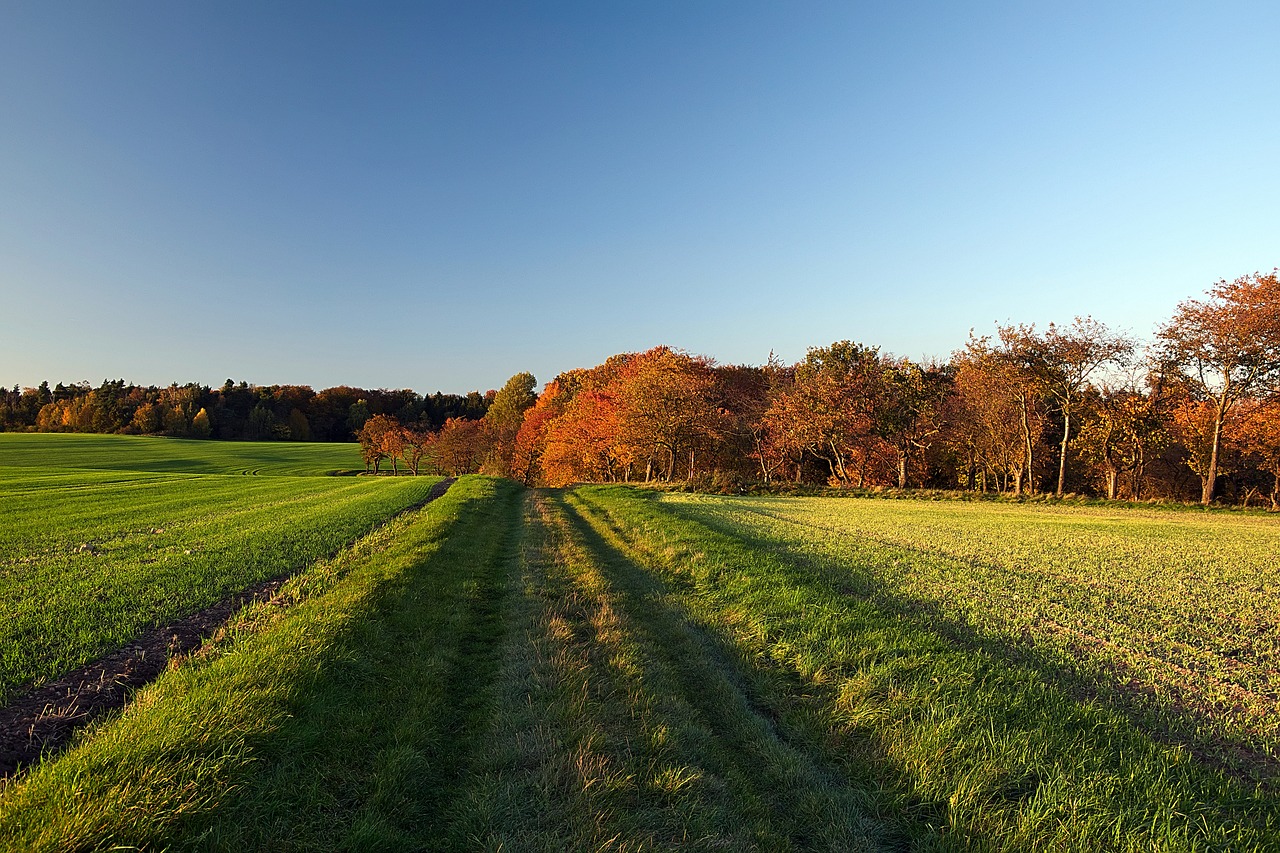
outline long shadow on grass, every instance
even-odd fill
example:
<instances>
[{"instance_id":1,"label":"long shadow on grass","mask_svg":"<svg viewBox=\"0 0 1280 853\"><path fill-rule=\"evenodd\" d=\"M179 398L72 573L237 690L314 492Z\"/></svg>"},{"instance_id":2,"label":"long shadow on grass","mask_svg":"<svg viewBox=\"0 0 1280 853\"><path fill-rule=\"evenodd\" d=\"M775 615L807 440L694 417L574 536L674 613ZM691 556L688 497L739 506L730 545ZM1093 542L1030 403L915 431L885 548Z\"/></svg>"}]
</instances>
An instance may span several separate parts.
<instances>
[{"instance_id":1,"label":"long shadow on grass","mask_svg":"<svg viewBox=\"0 0 1280 853\"><path fill-rule=\"evenodd\" d=\"M674 589L613 544L592 524L610 525L572 497L563 503L573 529L614 591L631 628L678 685L679 699L691 708L710 743L691 757L726 782L743 824L753 821L794 849L846 849L844 838L862 838L881 850L910 850L921 833L901 825L905 821L937 825L947 805L903 795L891 803L884 802L880 784L893 770L887 761L875 760L851 773L847 755L838 755L787 722L793 711L785 701L807 690L793 674L777 668L763 669L719 633L702 625L673 599ZM852 823L844 828L825 825L843 819Z\"/></svg>"},{"instance_id":2,"label":"long shadow on grass","mask_svg":"<svg viewBox=\"0 0 1280 853\"><path fill-rule=\"evenodd\" d=\"M446 833L442 822L487 728L492 690L505 630L502 618L518 527L520 488L507 483L493 500L469 502L438 549L385 584L366 612L334 642L321 669L297 688L288 722L251 747L256 757L250 775L237 782L238 793L220 812L195 818L181 833L210 849L432 849Z\"/></svg>"},{"instance_id":3,"label":"long shadow on grass","mask_svg":"<svg viewBox=\"0 0 1280 853\"><path fill-rule=\"evenodd\" d=\"M1207 734L1193 711L1178 716L1153 706L1143 691L1121 689L1088 672L1066 666L1035 644L1010 642L979 633L971 625L946 614L936 602L902 595L858 567L835 559L824 559L783 542L756 536L728 522L685 513L679 506L664 505L664 509L725 536L738 539L753 549L780 555L796 567L811 570L834 590L846 595L873 601L884 612L909 619L959 647L969 649L1034 670L1044 682L1055 685L1077 701L1101 705L1121 715L1155 741L1185 749L1210 771L1218 771L1249 787L1260 786L1273 795L1280 792L1280 760L1260 750ZM884 550L919 556L923 552L896 544L878 543ZM965 563L956 563L956 571L965 571Z\"/></svg>"},{"instance_id":4,"label":"long shadow on grass","mask_svg":"<svg viewBox=\"0 0 1280 853\"><path fill-rule=\"evenodd\" d=\"M1126 780L1128 817L1156 809L1172 816L1171 828L1179 824L1178 815L1197 814L1205 824L1238 828L1247 837L1266 837L1280 821L1280 802L1262 785L1243 784L1222 768L1191 764L1176 771L1179 780L1164 789L1178 800L1164 803L1147 800L1142 778L1135 779L1131 758L1159 747L1143 747L1142 742L1178 740L1154 724L1152 715L1109 696L1100 697L1095 685L1030 649L980 635L968 625L947 618L932 603L899 596L855 567L812 557L772 540L755 537L735 527L683 513L678 506L658 505L655 496L632 493L624 499L647 505L651 512L672 515L718 539L731 541L744 552L771 556L795 589L812 591L826 603L845 599L864 613L878 614L879 628L859 617L872 633L889 631L914 641L908 656L943 656L962 664L975 674L971 699L999 715L991 717L992 737L1026 737L1088 750L1090 764L1109 779ZM904 818L904 828L917 844L933 837L934 827L951 823L950 832L972 830L947 819L948 803L941 797L922 796L919 781L879 740L877 723L857 729L864 740L840 743L830 761L845 760L850 773L888 781L883 792ZM800 678L793 670L783 685L783 697L767 695L778 679L767 666L760 666L761 650L722 644L719 651L725 660L735 660L746 691L757 690L754 702L763 714L771 707L835 706L839 699L836 684ZM1052 770L1053 761L1021 775L1015 773L993 792L997 811L1035 800L1039 786L1056 782L1040 774ZM619 523L601 506L600 521L630 547L644 553L643 532ZM916 675L909 669L902 672L907 682L892 689L914 690L909 683ZM683 582L679 570L660 572L673 583ZM1021 692L1018 698L1003 699L1005 684ZM891 647L882 647L880 655L899 654ZM964 844L985 845L972 835ZM660 564L669 557L649 555ZM626 558L615 550L614 560Z\"/></svg>"}]
</instances>

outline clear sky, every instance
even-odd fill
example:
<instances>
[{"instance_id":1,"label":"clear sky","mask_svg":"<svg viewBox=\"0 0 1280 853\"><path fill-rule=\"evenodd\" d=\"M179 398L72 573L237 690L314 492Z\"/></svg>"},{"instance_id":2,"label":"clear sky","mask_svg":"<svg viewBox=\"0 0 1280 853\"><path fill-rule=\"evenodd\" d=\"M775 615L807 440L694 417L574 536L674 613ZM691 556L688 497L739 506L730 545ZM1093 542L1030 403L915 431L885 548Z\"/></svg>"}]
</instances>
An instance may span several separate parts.
<instances>
[{"instance_id":1,"label":"clear sky","mask_svg":"<svg viewBox=\"0 0 1280 853\"><path fill-rule=\"evenodd\" d=\"M65 2L0 0L0 384L116 379L146 384L240 381L458 391L493 388L523 369L543 380L618 353L667 343L732 364L801 359L808 347L848 338L913 358L945 356L997 322L1066 322L1083 313L1142 336L1212 282L1280 265L1280 3L1151 3L563 2L493 3Z\"/></svg>"}]
</instances>

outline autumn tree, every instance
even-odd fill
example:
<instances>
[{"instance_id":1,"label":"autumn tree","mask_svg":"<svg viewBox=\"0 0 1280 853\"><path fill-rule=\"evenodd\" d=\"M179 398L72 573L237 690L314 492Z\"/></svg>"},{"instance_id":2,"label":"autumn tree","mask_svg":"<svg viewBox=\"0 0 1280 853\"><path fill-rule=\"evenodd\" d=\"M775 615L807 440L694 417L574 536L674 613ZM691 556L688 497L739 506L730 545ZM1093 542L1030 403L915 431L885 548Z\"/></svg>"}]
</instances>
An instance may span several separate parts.
<instances>
[{"instance_id":1,"label":"autumn tree","mask_svg":"<svg viewBox=\"0 0 1280 853\"><path fill-rule=\"evenodd\" d=\"M1205 488L1211 477L1215 479L1235 473L1240 450L1237 432L1240 419L1239 406L1231 405L1219 419L1217 406L1213 401L1200 398L1184 386L1170 392L1163 408L1168 427L1177 447L1184 453L1183 462L1200 480L1202 502Z\"/></svg>"},{"instance_id":2,"label":"autumn tree","mask_svg":"<svg viewBox=\"0 0 1280 853\"><path fill-rule=\"evenodd\" d=\"M628 478L632 458L629 448L624 447L619 440L620 425L618 404L614 388L606 387L582 389L573 395L547 432L541 455L541 468L546 481L552 486L562 486L581 481L614 481Z\"/></svg>"},{"instance_id":3,"label":"autumn tree","mask_svg":"<svg viewBox=\"0 0 1280 853\"><path fill-rule=\"evenodd\" d=\"M1127 479L1129 497L1134 500L1142 499L1144 476L1147 463L1166 443L1166 430L1158 408L1160 389L1155 385L1148 394L1131 382L1112 385L1100 384L1088 400L1092 416L1082 424L1078 439L1083 457L1101 473L1107 498L1114 501L1119 495L1122 478Z\"/></svg>"},{"instance_id":4,"label":"autumn tree","mask_svg":"<svg viewBox=\"0 0 1280 853\"><path fill-rule=\"evenodd\" d=\"M624 450L646 460L646 481L652 477L654 462L658 463L661 478L669 481L674 478L678 458L688 457L687 478L693 479L698 449L707 449L720 433L722 412L715 404L711 360L666 347L657 347L628 359L620 371L617 392L619 440Z\"/></svg>"},{"instance_id":5,"label":"autumn tree","mask_svg":"<svg viewBox=\"0 0 1280 853\"><path fill-rule=\"evenodd\" d=\"M1024 368L1011 341L971 335L967 347L952 356L953 393L945 403L947 441L963 464L968 487L1020 493L1035 490L1037 449L1041 448L1044 414L1035 384Z\"/></svg>"},{"instance_id":6,"label":"autumn tree","mask_svg":"<svg viewBox=\"0 0 1280 853\"><path fill-rule=\"evenodd\" d=\"M192 418L190 430L191 437L201 439L208 439L212 432L212 428L209 416L207 410L201 407Z\"/></svg>"},{"instance_id":7,"label":"autumn tree","mask_svg":"<svg viewBox=\"0 0 1280 853\"><path fill-rule=\"evenodd\" d=\"M564 413L572 396L562 374L548 383L533 405L525 412L514 443L511 465L512 476L530 486L544 481L542 463L546 445L547 436L552 424Z\"/></svg>"},{"instance_id":8,"label":"autumn tree","mask_svg":"<svg viewBox=\"0 0 1280 853\"><path fill-rule=\"evenodd\" d=\"M909 478L909 463L912 458L923 458L942 429L943 403L950 390L951 378L948 372L938 365L923 366L904 359L885 358L882 362L882 394L874 416L877 431L893 449L896 456L897 484L899 488L907 489Z\"/></svg>"},{"instance_id":9,"label":"autumn tree","mask_svg":"<svg viewBox=\"0 0 1280 853\"><path fill-rule=\"evenodd\" d=\"M1077 317L1070 327L1059 327L1051 322L1043 334L1037 333L1033 325L1001 327L999 333L1009 356L1043 391L1053 403L1061 417L1062 433L1059 449L1058 475L1055 494L1060 497L1064 493L1069 443L1072 437L1073 422L1088 386L1089 379L1105 366L1123 364L1133 355L1134 343L1128 337L1111 331L1103 324L1089 317Z\"/></svg>"},{"instance_id":10,"label":"autumn tree","mask_svg":"<svg viewBox=\"0 0 1280 853\"><path fill-rule=\"evenodd\" d=\"M1220 280L1209 291L1206 299L1191 299L1180 303L1173 317L1159 329L1160 356L1164 369L1186 387L1191 402L1200 401L1208 405L1208 457L1203 467L1201 503L1207 505L1212 501L1219 470L1224 428L1233 407L1245 397L1274 389L1280 378L1280 280L1275 269L1268 276L1256 273L1232 281Z\"/></svg>"},{"instance_id":11,"label":"autumn tree","mask_svg":"<svg viewBox=\"0 0 1280 853\"><path fill-rule=\"evenodd\" d=\"M381 461L390 458L393 464L393 472L398 473L397 461L402 454L404 449L401 425L395 417L380 414L373 416L366 420L357 434L367 471L372 464L372 474L378 474Z\"/></svg>"},{"instance_id":12,"label":"autumn tree","mask_svg":"<svg viewBox=\"0 0 1280 853\"><path fill-rule=\"evenodd\" d=\"M806 461L811 457L811 449L822 439L804 395L797 390L795 378L796 370L793 366L779 376L768 407L762 416L762 439L759 449L762 458L761 465L771 470L789 470L794 482L799 483L803 477Z\"/></svg>"},{"instance_id":13,"label":"autumn tree","mask_svg":"<svg viewBox=\"0 0 1280 853\"><path fill-rule=\"evenodd\" d=\"M143 434L151 434L159 432L162 426L162 414L158 407L151 403L142 403L135 411L131 424L136 431Z\"/></svg>"},{"instance_id":14,"label":"autumn tree","mask_svg":"<svg viewBox=\"0 0 1280 853\"><path fill-rule=\"evenodd\" d=\"M771 407L770 419L776 424L791 431L792 439L802 444L806 451L827 465L832 483L864 485L877 441L875 415L884 391L884 381L878 349L845 340L826 347L809 348L804 361L796 365L793 384Z\"/></svg>"},{"instance_id":15,"label":"autumn tree","mask_svg":"<svg viewBox=\"0 0 1280 853\"><path fill-rule=\"evenodd\" d=\"M722 366L715 368L716 395L725 407L726 436L737 445L736 449L745 459L753 462L763 482L767 484L789 459L779 440L780 435L765 414L790 384L792 371L771 353L766 364L760 367Z\"/></svg>"},{"instance_id":16,"label":"autumn tree","mask_svg":"<svg viewBox=\"0 0 1280 853\"><path fill-rule=\"evenodd\" d=\"M1269 495L1272 511L1280 510L1280 400L1273 399L1268 401L1248 400L1242 405L1243 411L1241 431L1241 440L1245 449L1257 462L1260 468L1270 475L1272 483Z\"/></svg>"},{"instance_id":17,"label":"autumn tree","mask_svg":"<svg viewBox=\"0 0 1280 853\"><path fill-rule=\"evenodd\" d=\"M436 435L432 449L435 463L439 470L452 476L457 476L478 471L483 461L484 447L483 428L479 420L460 418L449 418Z\"/></svg>"},{"instance_id":18,"label":"autumn tree","mask_svg":"<svg viewBox=\"0 0 1280 853\"><path fill-rule=\"evenodd\" d=\"M533 406L537 398L534 392L536 380L532 373L522 372L511 377L495 395L482 420L486 431L489 444L485 470L499 476L511 476L515 444L526 410Z\"/></svg>"},{"instance_id":19,"label":"autumn tree","mask_svg":"<svg viewBox=\"0 0 1280 853\"><path fill-rule=\"evenodd\" d=\"M435 434L407 427L401 427L401 441L403 457L411 472L415 476L419 475L422 461L432 455L432 451L435 440Z\"/></svg>"}]
</instances>

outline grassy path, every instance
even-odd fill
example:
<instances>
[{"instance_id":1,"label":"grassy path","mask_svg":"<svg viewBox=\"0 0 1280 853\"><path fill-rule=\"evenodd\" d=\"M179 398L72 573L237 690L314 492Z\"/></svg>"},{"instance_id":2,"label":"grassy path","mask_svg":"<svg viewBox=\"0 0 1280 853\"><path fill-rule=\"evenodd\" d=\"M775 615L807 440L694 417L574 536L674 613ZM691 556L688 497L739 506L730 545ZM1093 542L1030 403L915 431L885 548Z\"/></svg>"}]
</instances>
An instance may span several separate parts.
<instances>
[{"instance_id":1,"label":"grassy path","mask_svg":"<svg viewBox=\"0 0 1280 853\"><path fill-rule=\"evenodd\" d=\"M692 624L659 583L602 534L586 507L570 495L549 492L529 499L519 595L511 596L510 632L492 741L485 763L475 769L453 841L456 848L663 850L675 849L870 850L881 828L865 819L865 799L835 772L781 736L768 709L758 706L728 650Z\"/></svg>"},{"instance_id":2,"label":"grassy path","mask_svg":"<svg viewBox=\"0 0 1280 853\"><path fill-rule=\"evenodd\" d=\"M191 823L200 849L431 849L441 838L440 815L448 812L462 774L483 740L500 646L506 631L502 617L508 575L519 534L519 492L509 484L463 482L453 488L469 492L446 535L416 527L404 532L390 555L404 561L326 652L325 666L292 698L290 719L262 743L253 772L242 780L235 807Z\"/></svg>"},{"instance_id":3,"label":"grassy path","mask_svg":"<svg viewBox=\"0 0 1280 853\"><path fill-rule=\"evenodd\" d=\"M34 850L117 845L212 850L457 850L873 849L886 837L881 823L866 820L865 797L832 767L781 735L773 715L743 679L731 651L691 623L658 582L601 532L583 504L566 494L525 492L511 484L465 477L442 498L326 566L302 574L290 585L301 604L232 640L223 652L172 672L152 685L116 720L94 727L62 758L42 764L0 793L0 846Z\"/></svg>"}]
</instances>

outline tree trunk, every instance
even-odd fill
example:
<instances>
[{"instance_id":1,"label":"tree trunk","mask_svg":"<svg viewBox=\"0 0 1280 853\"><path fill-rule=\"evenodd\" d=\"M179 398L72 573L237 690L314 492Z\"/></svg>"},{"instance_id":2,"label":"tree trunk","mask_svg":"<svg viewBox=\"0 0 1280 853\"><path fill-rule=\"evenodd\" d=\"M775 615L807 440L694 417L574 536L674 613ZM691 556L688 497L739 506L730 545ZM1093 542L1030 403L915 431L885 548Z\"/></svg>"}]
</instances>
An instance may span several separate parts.
<instances>
[{"instance_id":1,"label":"tree trunk","mask_svg":"<svg viewBox=\"0 0 1280 853\"><path fill-rule=\"evenodd\" d=\"M832 475L842 484L847 484L848 479L842 454L838 451L833 440L828 442L832 455L827 461Z\"/></svg>"},{"instance_id":2,"label":"tree trunk","mask_svg":"<svg viewBox=\"0 0 1280 853\"><path fill-rule=\"evenodd\" d=\"M1021 399L1021 424L1025 445L1027 490L1028 494L1035 494L1034 480L1033 443L1030 429L1029 418L1029 402L1025 397Z\"/></svg>"},{"instance_id":3,"label":"tree trunk","mask_svg":"<svg viewBox=\"0 0 1280 853\"><path fill-rule=\"evenodd\" d=\"M1057 497L1062 497L1064 490L1066 463L1068 443L1070 434L1070 416L1069 411L1064 410L1064 432L1061 444L1060 453L1060 460L1056 494Z\"/></svg>"},{"instance_id":4,"label":"tree trunk","mask_svg":"<svg viewBox=\"0 0 1280 853\"><path fill-rule=\"evenodd\" d=\"M1107 468L1107 494L1108 500L1116 500L1118 477L1119 472L1113 467Z\"/></svg>"},{"instance_id":5,"label":"tree trunk","mask_svg":"<svg viewBox=\"0 0 1280 853\"><path fill-rule=\"evenodd\" d=\"M1202 505L1207 506L1211 503L1214 490L1217 473L1219 449L1222 425L1225 418L1225 393L1216 409L1210 460L1207 472L1202 481Z\"/></svg>"},{"instance_id":6,"label":"tree trunk","mask_svg":"<svg viewBox=\"0 0 1280 853\"><path fill-rule=\"evenodd\" d=\"M1141 499L1142 482L1144 474L1144 452L1139 449L1134 466L1133 472L1131 493L1133 501L1137 501Z\"/></svg>"},{"instance_id":7,"label":"tree trunk","mask_svg":"<svg viewBox=\"0 0 1280 853\"><path fill-rule=\"evenodd\" d=\"M898 473L898 487L901 489L907 489L908 460L906 452L899 448Z\"/></svg>"},{"instance_id":8,"label":"tree trunk","mask_svg":"<svg viewBox=\"0 0 1280 853\"><path fill-rule=\"evenodd\" d=\"M762 442L757 435L753 435L753 443L755 447L762 472L763 481L766 486L770 483L770 470L765 462L763 446Z\"/></svg>"}]
</instances>

